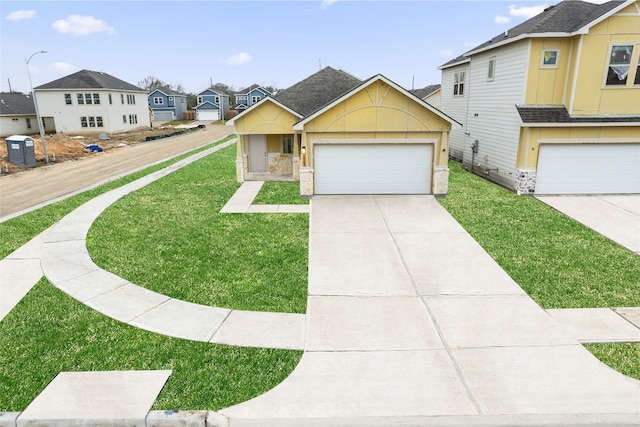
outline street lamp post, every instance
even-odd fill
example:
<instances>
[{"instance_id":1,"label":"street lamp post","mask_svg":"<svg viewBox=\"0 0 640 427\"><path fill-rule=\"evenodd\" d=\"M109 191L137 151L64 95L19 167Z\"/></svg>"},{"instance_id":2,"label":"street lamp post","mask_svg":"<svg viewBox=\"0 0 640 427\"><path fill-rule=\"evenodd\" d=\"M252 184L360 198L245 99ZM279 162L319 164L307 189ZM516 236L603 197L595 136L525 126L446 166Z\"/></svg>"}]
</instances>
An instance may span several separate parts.
<instances>
[{"instance_id":1,"label":"street lamp post","mask_svg":"<svg viewBox=\"0 0 640 427\"><path fill-rule=\"evenodd\" d=\"M30 84L31 92L31 96L32 96L36 114L39 129L46 163L49 164L49 159L46 147L45 141L44 130L44 126L42 120L40 116L35 94L33 88L29 68L29 62L33 56L39 53L47 53L47 51L42 50L32 54L26 61L26 66Z\"/></svg>"}]
</instances>

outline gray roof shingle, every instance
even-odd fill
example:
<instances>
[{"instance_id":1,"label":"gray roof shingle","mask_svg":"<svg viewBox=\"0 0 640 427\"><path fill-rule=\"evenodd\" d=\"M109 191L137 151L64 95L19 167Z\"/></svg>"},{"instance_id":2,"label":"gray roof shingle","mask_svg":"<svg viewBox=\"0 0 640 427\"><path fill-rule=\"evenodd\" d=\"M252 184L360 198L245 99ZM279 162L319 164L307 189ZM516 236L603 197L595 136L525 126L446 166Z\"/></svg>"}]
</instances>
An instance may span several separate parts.
<instances>
[{"instance_id":1,"label":"gray roof shingle","mask_svg":"<svg viewBox=\"0 0 640 427\"><path fill-rule=\"evenodd\" d=\"M286 89L278 92L274 99L305 117L327 105L356 87L362 83L362 81L341 70L336 70L331 67L325 67L316 73Z\"/></svg>"},{"instance_id":2,"label":"gray roof shingle","mask_svg":"<svg viewBox=\"0 0 640 427\"><path fill-rule=\"evenodd\" d=\"M123 91L127 91L146 92L146 90L121 80L106 73L87 70L82 70L67 76L39 86L34 89L107 89Z\"/></svg>"},{"instance_id":3,"label":"gray roof shingle","mask_svg":"<svg viewBox=\"0 0 640 427\"><path fill-rule=\"evenodd\" d=\"M22 93L0 93L0 115L35 115L35 106L31 97Z\"/></svg>"},{"instance_id":4,"label":"gray roof shingle","mask_svg":"<svg viewBox=\"0 0 640 427\"><path fill-rule=\"evenodd\" d=\"M564 106L532 106L518 105L516 107L523 123L527 124L540 123L604 123L631 123L640 122L640 116L610 117L604 117L600 116L596 117L572 117L568 112Z\"/></svg>"},{"instance_id":5,"label":"gray roof shingle","mask_svg":"<svg viewBox=\"0 0 640 427\"><path fill-rule=\"evenodd\" d=\"M431 85L424 87L426 88L411 90L410 92L419 98L422 99L431 94L437 90L440 89L441 85L439 84L433 84L435 85Z\"/></svg>"}]
</instances>

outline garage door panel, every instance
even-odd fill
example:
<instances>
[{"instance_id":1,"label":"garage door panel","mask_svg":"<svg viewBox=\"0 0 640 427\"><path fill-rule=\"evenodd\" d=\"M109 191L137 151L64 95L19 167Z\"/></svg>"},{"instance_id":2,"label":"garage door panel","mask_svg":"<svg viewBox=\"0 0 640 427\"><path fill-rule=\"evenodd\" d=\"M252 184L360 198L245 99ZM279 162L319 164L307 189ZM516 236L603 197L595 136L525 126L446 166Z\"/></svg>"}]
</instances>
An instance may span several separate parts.
<instances>
[{"instance_id":1,"label":"garage door panel","mask_svg":"<svg viewBox=\"0 0 640 427\"><path fill-rule=\"evenodd\" d=\"M535 194L617 194L640 193L640 144L561 144L557 145L542 145L540 149Z\"/></svg>"},{"instance_id":2,"label":"garage door panel","mask_svg":"<svg viewBox=\"0 0 640 427\"><path fill-rule=\"evenodd\" d=\"M316 145L314 149L315 161L315 194L430 194L431 185L432 145L426 144L347 144L343 145Z\"/></svg>"}]
</instances>

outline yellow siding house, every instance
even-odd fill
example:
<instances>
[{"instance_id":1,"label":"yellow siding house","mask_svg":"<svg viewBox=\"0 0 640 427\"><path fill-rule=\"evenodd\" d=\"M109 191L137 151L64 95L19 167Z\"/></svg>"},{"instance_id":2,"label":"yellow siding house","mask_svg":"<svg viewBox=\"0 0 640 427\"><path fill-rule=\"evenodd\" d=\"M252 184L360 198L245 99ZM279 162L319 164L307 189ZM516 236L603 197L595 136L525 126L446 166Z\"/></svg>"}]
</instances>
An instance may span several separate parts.
<instances>
[{"instance_id":1,"label":"yellow siding house","mask_svg":"<svg viewBox=\"0 0 640 427\"><path fill-rule=\"evenodd\" d=\"M463 123L464 129L451 131L451 151L470 170L523 194L607 194L640 193L640 6L637 0L611 1L600 5L576 0L566 0L440 67L443 73L442 109Z\"/></svg>"},{"instance_id":2,"label":"yellow siding house","mask_svg":"<svg viewBox=\"0 0 640 427\"><path fill-rule=\"evenodd\" d=\"M300 181L301 195L328 194L446 194L448 185L448 135L453 124L459 126L454 120L386 78L380 74L364 82L342 71L326 67L317 73L276 95L264 99L230 121L239 136L237 151L237 177L239 181L252 180L289 180Z\"/></svg>"}]
</instances>

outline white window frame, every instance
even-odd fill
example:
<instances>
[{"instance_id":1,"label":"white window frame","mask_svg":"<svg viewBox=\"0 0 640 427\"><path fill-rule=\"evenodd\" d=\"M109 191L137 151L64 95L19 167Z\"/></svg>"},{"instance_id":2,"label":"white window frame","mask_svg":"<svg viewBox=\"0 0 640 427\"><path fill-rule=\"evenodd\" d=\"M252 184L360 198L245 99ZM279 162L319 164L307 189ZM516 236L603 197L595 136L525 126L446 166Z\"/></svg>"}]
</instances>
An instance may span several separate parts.
<instances>
[{"instance_id":1,"label":"white window frame","mask_svg":"<svg viewBox=\"0 0 640 427\"><path fill-rule=\"evenodd\" d=\"M261 96L252 96L251 100L252 104L254 104L258 102L262 99Z\"/></svg>"},{"instance_id":2,"label":"white window frame","mask_svg":"<svg viewBox=\"0 0 640 427\"><path fill-rule=\"evenodd\" d=\"M489 59L488 63L487 74L487 81L491 82L495 80L496 64L496 57L494 56Z\"/></svg>"},{"instance_id":3,"label":"white window frame","mask_svg":"<svg viewBox=\"0 0 640 427\"><path fill-rule=\"evenodd\" d=\"M198 105L203 103L203 96L198 96L197 99L197 103Z\"/></svg>"},{"instance_id":4,"label":"white window frame","mask_svg":"<svg viewBox=\"0 0 640 427\"><path fill-rule=\"evenodd\" d=\"M70 93L66 93L64 94L65 100L65 104L68 105L72 105L72 98Z\"/></svg>"},{"instance_id":5,"label":"white window frame","mask_svg":"<svg viewBox=\"0 0 640 427\"><path fill-rule=\"evenodd\" d=\"M559 64L560 56L560 49L556 48L542 48L541 51L539 68L549 68L554 69L558 68ZM556 52L554 57L555 61L554 63L546 63L547 54L551 57L552 52Z\"/></svg>"},{"instance_id":6,"label":"white window frame","mask_svg":"<svg viewBox=\"0 0 640 427\"><path fill-rule=\"evenodd\" d=\"M154 97L154 105L163 105L163 98L161 97Z\"/></svg>"},{"instance_id":7,"label":"white window frame","mask_svg":"<svg viewBox=\"0 0 640 427\"><path fill-rule=\"evenodd\" d=\"M630 85L633 85L637 71L633 68L634 58L638 61L638 51L640 51L640 45L636 42L626 42L621 41L609 44L606 66L603 74L603 88L611 89L612 88L624 88ZM611 59L614 48L619 47L626 47L631 46L631 53L629 57L628 68L627 74L624 83L618 84L608 84L611 65ZM627 64L615 63L619 67L623 67Z\"/></svg>"},{"instance_id":8,"label":"white window frame","mask_svg":"<svg viewBox=\"0 0 640 427\"><path fill-rule=\"evenodd\" d=\"M466 80L466 70L462 70L454 73L453 96L456 97L464 97L464 92ZM462 75L462 79L460 79L459 75ZM462 90L459 89L462 88Z\"/></svg>"}]
</instances>

